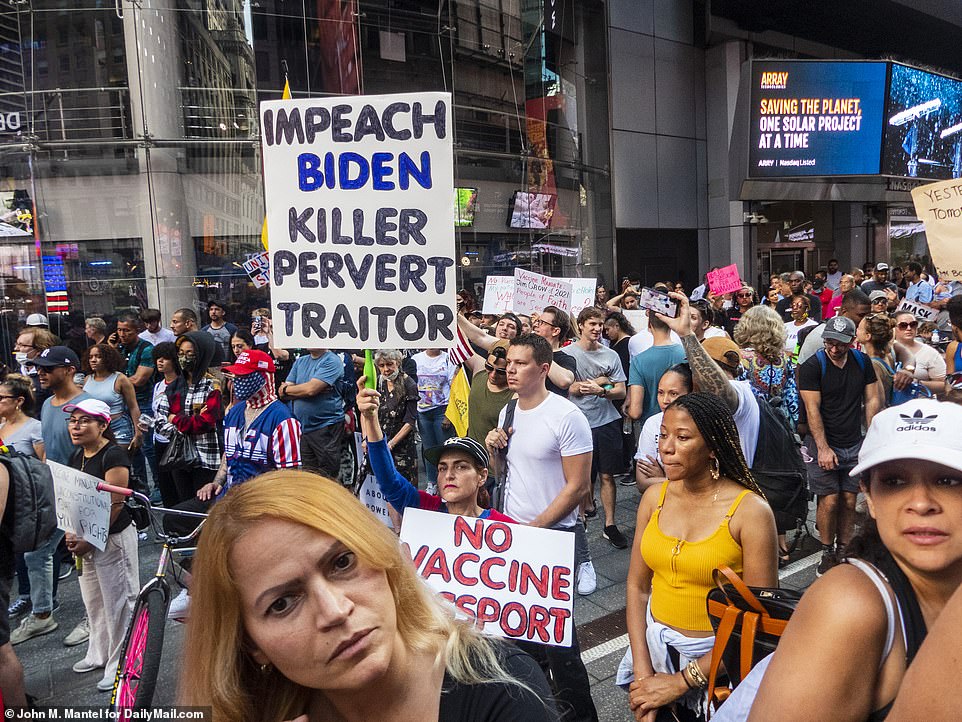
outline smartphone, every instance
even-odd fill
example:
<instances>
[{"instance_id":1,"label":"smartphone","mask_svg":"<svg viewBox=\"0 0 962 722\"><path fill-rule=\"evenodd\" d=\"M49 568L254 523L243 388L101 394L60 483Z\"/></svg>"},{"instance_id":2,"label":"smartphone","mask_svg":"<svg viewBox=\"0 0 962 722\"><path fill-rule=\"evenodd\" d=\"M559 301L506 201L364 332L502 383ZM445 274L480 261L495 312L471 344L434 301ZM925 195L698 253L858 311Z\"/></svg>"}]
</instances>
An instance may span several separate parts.
<instances>
[{"instance_id":1,"label":"smartphone","mask_svg":"<svg viewBox=\"0 0 962 722\"><path fill-rule=\"evenodd\" d=\"M262 330L263 326L263 321L261 316L254 316L252 324L252 331L257 332Z\"/></svg>"},{"instance_id":2,"label":"smartphone","mask_svg":"<svg viewBox=\"0 0 962 722\"><path fill-rule=\"evenodd\" d=\"M668 296L666 292L658 291L644 286L639 293L639 307L643 309L651 310L666 316L673 318L677 317L679 308L678 302Z\"/></svg>"}]
</instances>

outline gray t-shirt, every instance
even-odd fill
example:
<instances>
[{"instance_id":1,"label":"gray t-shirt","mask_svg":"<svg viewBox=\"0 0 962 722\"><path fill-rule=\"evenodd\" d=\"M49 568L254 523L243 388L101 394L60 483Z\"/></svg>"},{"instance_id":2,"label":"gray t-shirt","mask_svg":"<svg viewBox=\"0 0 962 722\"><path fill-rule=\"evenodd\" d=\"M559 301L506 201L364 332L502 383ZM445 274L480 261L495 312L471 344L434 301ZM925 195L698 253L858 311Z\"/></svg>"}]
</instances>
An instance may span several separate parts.
<instances>
[{"instance_id":1,"label":"gray t-shirt","mask_svg":"<svg viewBox=\"0 0 962 722\"><path fill-rule=\"evenodd\" d=\"M0 428L0 435L5 445L26 456L36 456L34 444L43 442L41 422L33 418L29 418L20 428L13 432L5 432Z\"/></svg>"},{"instance_id":2,"label":"gray t-shirt","mask_svg":"<svg viewBox=\"0 0 962 722\"><path fill-rule=\"evenodd\" d=\"M576 343L563 348L562 351L574 358L577 364L576 381L592 380L602 376L610 378L613 383L627 381L618 353L609 348L602 346L593 351L586 351ZM598 428L621 417L609 399L598 396L577 396L573 394L569 398L585 415L591 428Z\"/></svg>"},{"instance_id":3,"label":"gray t-shirt","mask_svg":"<svg viewBox=\"0 0 962 722\"><path fill-rule=\"evenodd\" d=\"M63 410L64 405L54 405L52 396L44 402L41 413L42 434L48 460L63 464L68 464L75 448L70 438L67 423L69 416ZM85 393L81 392L66 403L76 403L90 397Z\"/></svg>"}]
</instances>

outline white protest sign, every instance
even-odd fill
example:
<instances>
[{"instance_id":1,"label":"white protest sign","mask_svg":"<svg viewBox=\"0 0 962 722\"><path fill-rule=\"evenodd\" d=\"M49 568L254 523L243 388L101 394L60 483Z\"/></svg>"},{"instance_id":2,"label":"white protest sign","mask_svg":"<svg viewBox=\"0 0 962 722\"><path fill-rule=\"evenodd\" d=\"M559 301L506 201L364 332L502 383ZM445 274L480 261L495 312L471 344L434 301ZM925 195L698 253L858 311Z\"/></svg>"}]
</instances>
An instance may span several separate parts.
<instances>
[{"instance_id":1,"label":"white protest sign","mask_svg":"<svg viewBox=\"0 0 962 722\"><path fill-rule=\"evenodd\" d=\"M533 641L555 646L571 646L573 622L574 534L564 532L409 508L404 512L400 540L409 544L416 568L430 586L455 605L460 612L476 619L485 634L504 638Z\"/></svg>"},{"instance_id":2,"label":"white protest sign","mask_svg":"<svg viewBox=\"0 0 962 722\"><path fill-rule=\"evenodd\" d=\"M269 285L269 257L267 252L265 251L259 253L253 254L243 263L243 267L254 284L256 288L261 288Z\"/></svg>"},{"instance_id":3,"label":"white protest sign","mask_svg":"<svg viewBox=\"0 0 962 722\"><path fill-rule=\"evenodd\" d=\"M363 504L383 523L390 529L394 528L393 522L389 513L388 508L389 504L384 497L378 484L373 474L368 474L364 480L359 490L358 495Z\"/></svg>"},{"instance_id":4,"label":"white protest sign","mask_svg":"<svg viewBox=\"0 0 962 722\"><path fill-rule=\"evenodd\" d=\"M536 273L516 268L514 274L515 283L513 301L513 309L515 313L528 314L535 312L540 313L547 305L553 305L566 312L570 312L572 291L571 284L564 280L553 278Z\"/></svg>"},{"instance_id":5,"label":"white protest sign","mask_svg":"<svg viewBox=\"0 0 962 722\"><path fill-rule=\"evenodd\" d=\"M924 223L926 237L932 260L936 266L939 279L962 281L962 179L956 178L924 185L916 188L911 191L917 217Z\"/></svg>"},{"instance_id":6,"label":"white protest sign","mask_svg":"<svg viewBox=\"0 0 962 722\"><path fill-rule=\"evenodd\" d=\"M903 299L899 304L897 308L897 312L905 312L913 314L919 321L934 321L938 314L938 310L914 302Z\"/></svg>"},{"instance_id":7,"label":"white protest sign","mask_svg":"<svg viewBox=\"0 0 962 722\"><path fill-rule=\"evenodd\" d=\"M271 293L275 340L281 347L414 348L452 346L455 341L455 306L452 114L450 94L427 92L378 96L358 96L269 101L260 104Z\"/></svg>"},{"instance_id":8,"label":"white protest sign","mask_svg":"<svg viewBox=\"0 0 962 722\"><path fill-rule=\"evenodd\" d=\"M97 490L97 485L101 479L64 465L47 460L47 463L52 472L58 527L90 543L103 552L107 541L111 503L111 493Z\"/></svg>"},{"instance_id":9,"label":"white protest sign","mask_svg":"<svg viewBox=\"0 0 962 722\"><path fill-rule=\"evenodd\" d=\"M577 316L580 311L594 303L598 283L596 278L567 278L563 280L570 284L572 289L570 314Z\"/></svg>"},{"instance_id":10,"label":"white protest sign","mask_svg":"<svg viewBox=\"0 0 962 722\"><path fill-rule=\"evenodd\" d=\"M515 285L515 280L513 276L488 276L485 281L484 296L482 314L500 315L513 310L513 297Z\"/></svg>"}]
</instances>

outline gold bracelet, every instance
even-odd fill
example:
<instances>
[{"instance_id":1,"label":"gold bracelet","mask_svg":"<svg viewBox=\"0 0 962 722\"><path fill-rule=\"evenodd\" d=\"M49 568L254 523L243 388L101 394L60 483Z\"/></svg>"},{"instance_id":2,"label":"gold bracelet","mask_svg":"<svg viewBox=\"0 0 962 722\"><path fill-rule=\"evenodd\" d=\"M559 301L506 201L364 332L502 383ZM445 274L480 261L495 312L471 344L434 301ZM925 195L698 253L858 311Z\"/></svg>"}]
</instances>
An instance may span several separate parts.
<instances>
[{"instance_id":1,"label":"gold bracelet","mask_svg":"<svg viewBox=\"0 0 962 722\"><path fill-rule=\"evenodd\" d=\"M692 660L687 664L686 668L690 677L697 688L706 688L708 685L708 680L705 674L701 670L696 661Z\"/></svg>"},{"instance_id":2,"label":"gold bracelet","mask_svg":"<svg viewBox=\"0 0 962 722\"><path fill-rule=\"evenodd\" d=\"M695 685L691 682L686 672L686 668L682 668L680 673L685 683L689 690L695 689Z\"/></svg>"}]
</instances>

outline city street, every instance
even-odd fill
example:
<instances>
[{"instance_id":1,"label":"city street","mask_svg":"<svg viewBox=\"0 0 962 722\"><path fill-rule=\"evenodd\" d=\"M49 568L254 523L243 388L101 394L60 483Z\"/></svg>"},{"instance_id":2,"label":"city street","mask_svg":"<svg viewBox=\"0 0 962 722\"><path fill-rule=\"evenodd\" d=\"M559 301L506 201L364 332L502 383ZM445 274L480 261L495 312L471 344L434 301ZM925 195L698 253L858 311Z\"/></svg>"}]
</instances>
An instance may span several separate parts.
<instances>
[{"instance_id":1,"label":"city street","mask_svg":"<svg viewBox=\"0 0 962 722\"><path fill-rule=\"evenodd\" d=\"M576 596L575 611L583 657L592 681L592 694L601 720L605 722L630 722L632 717L628 709L625 694L614 685L615 672L627 646L625 619L625 582L629 561L629 550L615 550L600 534L600 522L594 519L588 530L593 559L598 579L598 590L588 597ZM107 705L110 694L96 691L96 683L100 678L99 671L81 675L73 672L70 667L82 657L85 645L67 648L61 642L83 615L76 575L61 581L60 594L61 608L56 617L61 627L54 632L18 645L15 649L25 668L27 691L36 698L38 706L77 705ZM155 705L174 704L179 668L179 653L185 629L183 624L167 621L162 669L155 698ZM812 583L819 555L815 553L815 542L807 537L793 556L793 562L780 573L783 586L801 589ZM633 487L619 487L617 523L630 539L634 532L634 524L639 495ZM140 542L141 580L146 581L154 571L159 549L153 542ZM809 529L815 528L810 518Z\"/></svg>"}]
</instances>

